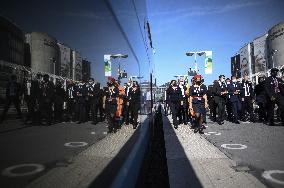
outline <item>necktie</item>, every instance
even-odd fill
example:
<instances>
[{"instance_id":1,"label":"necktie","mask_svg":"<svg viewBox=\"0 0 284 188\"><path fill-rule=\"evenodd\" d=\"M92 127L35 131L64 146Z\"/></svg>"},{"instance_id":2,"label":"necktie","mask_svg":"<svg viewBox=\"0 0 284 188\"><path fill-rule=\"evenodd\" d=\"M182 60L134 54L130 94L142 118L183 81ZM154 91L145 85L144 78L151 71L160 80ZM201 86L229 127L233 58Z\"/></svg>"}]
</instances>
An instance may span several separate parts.
<instances>
[{"instance_id":1,"label":"necktie","mask_svg":"<svg viewBox=\"0 0 284 188\"><path fill-rule=\"evenodd\" d=\"M279 93L280 91L278 86L278 82L276 78L272 78L274 79L275 89L275 93Z\"/></svg>"}]
</instances>

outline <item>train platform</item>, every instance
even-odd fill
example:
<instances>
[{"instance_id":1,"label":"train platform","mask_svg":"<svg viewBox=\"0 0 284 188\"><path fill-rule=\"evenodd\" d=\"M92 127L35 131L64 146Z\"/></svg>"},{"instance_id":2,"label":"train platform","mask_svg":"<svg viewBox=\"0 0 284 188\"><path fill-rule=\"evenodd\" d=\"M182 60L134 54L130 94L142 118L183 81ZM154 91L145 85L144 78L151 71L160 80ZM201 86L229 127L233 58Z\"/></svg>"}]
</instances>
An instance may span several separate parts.
<instances>
[{"instance_id":1,"label":"train platform","mask_svg":"<svg viewBox=\"0 0 284 188\"><path fill-rule=\"evenodd\" d=\"M189 125L180 125L178 129L173 128L171 116L163 116L163 124L165 143L167 160L170 188L183 188L187 187L198 188L202 187L207 188L260 188L267 187L255 177L253 175L241 170L236 170L236 163L230 159L215 146L198 133L195 134Z\"/></svg>"}]
</instances>

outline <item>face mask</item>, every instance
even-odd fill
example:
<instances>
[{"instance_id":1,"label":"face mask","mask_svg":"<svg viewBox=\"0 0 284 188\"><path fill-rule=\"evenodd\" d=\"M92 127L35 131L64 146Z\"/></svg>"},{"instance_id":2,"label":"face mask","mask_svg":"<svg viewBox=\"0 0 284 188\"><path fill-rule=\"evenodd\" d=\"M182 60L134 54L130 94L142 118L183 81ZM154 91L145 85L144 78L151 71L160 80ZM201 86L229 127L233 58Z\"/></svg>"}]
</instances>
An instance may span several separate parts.
<instances>
[{"instance_id":1,"label":"face mask","mask_svg":"<svg viewBox=\"0 0 284 188\"><path fill-rule=\"evenodd\" d=\"M196 81L196 84L199 85L201 84L201 81Z\"/></svg>"},{"instance_id":2,"label":"face mask","mask_svg":"<svg viewBox=\"0 0 284 188\"><path fill-rule=\"evenodd\" d=\"M230 84L230 82L227 82L227 84Z\"/></svg>"},{"instance_id":3,"label":"face mask","mask_svg":"<svg viewBox=\"0 0 284 188\"><path fill-rule=\"evenodd\" d=\"M238 81L235 79L231 81L235 82L233 83L236 83Z\"/></svg>"}]
</instances>

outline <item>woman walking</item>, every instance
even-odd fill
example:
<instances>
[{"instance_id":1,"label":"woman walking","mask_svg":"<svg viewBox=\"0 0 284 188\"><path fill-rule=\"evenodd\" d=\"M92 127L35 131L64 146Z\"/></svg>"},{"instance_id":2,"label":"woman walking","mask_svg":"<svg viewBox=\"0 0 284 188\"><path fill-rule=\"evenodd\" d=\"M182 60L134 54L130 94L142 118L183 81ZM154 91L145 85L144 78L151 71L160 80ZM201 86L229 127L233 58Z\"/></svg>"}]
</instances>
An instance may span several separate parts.
<instances>
[{"instance_id":1,"label":"woman walking","mask_svg":"<svg viewBox=\"0 0 284 188\"><path fill-rule=\"evenodd\" d=\"M203 134L203 128L202 124L204 119L205 113L208 106L207 101L207 97L206 92L207 94L207 89L205 85L203 84L202 83L202 77L201 75L197 75L193 78L194 80L193 84L194 83L190 88L189 96L190 94L189 101L189 110L191 114L195 119L194 122L195 126L194 133L200 132L198 133Z\"/></svg>"}]
</instances>

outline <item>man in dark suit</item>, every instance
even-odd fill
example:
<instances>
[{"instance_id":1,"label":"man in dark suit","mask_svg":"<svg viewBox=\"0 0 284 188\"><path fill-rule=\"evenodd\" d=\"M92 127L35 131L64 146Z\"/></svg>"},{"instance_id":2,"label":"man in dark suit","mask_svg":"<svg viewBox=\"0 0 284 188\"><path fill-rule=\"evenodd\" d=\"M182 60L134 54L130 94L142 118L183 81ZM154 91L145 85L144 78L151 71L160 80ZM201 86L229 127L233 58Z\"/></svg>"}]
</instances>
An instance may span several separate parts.
<instances>
[{"instance_id":1,"label":"man in dark suit","mask_svg":"<svg viewBox=\"0 0 284 188\"><path fill-rule=\"evenodd\" d=\"M17 81L17 79L16 75L12 75L10 81L7 83L6 88L6 101L3 112L1 117L0 122L1 123L3 122L6 116L7 112L10 107L11 103L13 103L17 111L18 117L20 120L22 117L22 115L20 107L20 97L22 93L22 90L20 85Z\"/></svg>"},{"instance_id":2,"label":"man in dark suit","mask_svg":"<svg viewBox=\"0 0 284 188\"><path fill-rule=\"evenodd\" d=\"M284 102L283 97L281 94L280 86L281 82L281 81L277 76L279 70L275 68L272 68L271 71L271 76L270 76L265 80L265 84L264 85L266 93L268 97L267 106L267 112L269 124L270 126L274 126L274 115L275 103L280 108L281 112L281 119L283 126L284 124Z\"/></svg>"},{"instance_id":3,"label":"man in dark suit","mask_svg":"<svg viewBox=\"0 0 284 188\"><path fill-rule=\"evenodd\" d=\"M213 91L213 85L209 85L208 88L207 92L207 96L210 112L210 118L214 123L216 120L216 104L214 100L214 95L212 91Z\"/></svg>"},{"instance_id":4,"label":"man in dark suit","mask_svg":"<svg viewBox=\"0 0 284 188\"><path fill-rule=\"evenodd\" d=\"M217 104L218 112L218 119L217 121L219 125L225 124L224 123L225 116L225 112L226 98L228 93L227 88L226 82L225 81L225 77L224 75L220 75L219 77L219 81L214 83L213 88L214 99L216 104Z\"/></svg>"},{"instance_id":5,"label":"man in dark suit","mask_svg":"<svg viewBox=\"0 0 284 188\"><path fill-rule=\"evenodd\" d=\"M235 76L232 76L232 81L228 86L229 100L231 104L233 116L233 122L237 124L240 124L238 115L240 110L241 110L240 96L240 92L241 88L239 82L238 84L237 80Z\"/></svg>"},{"instance_id":6,"label":"man in dark suit","mask_svg":"<svg viewBox=\"0 0 284 188\"><path fill-rule=\"evenodd\" d=\"M133 86L129 94L129 109L131 112L131 120L133 125L133 129L136 129L138 124L138 112L140 108L141 104L141 99L140 86L139 86L137 81L135 81L134 83L133 81Z\"/></svg>"},{"instance_id":7,"label":"man in dark suit","mask_svg":"<svg viewBox=\"0 0 284 188\"><path fill-rule=\"evenodd\" d=\"M181 102L183 106L182 96L182 93L180 88L178 86L176 80L172 80L170 85L167 91L168 100L172 114L173 124L175 129L179 128L178 127L178 124L177 117L180 105L181 105Z\"/></svg>"},{"instance_id":8,"label":"man in dark suit","mask_svg":"<svg viewBox=\"0 0 284 188\"><path fill-rule=\"evenodd\" d=\"M63 120L63 105L66 98L66 94L61 82L58 78L56 81L56 84L54 96L54 121L57 123L61 123Z\"/></svg>"},{"instance_id":9,"label":"man in dark suit","mask_svg":"<svg viewBox=\"0 0 284 188\"><path fill-rule=\"evenodd\" d=\"M242 115L243 121L246 121L246 113L249 113L250 117L250 122L255 122L253 106L254 98L254 91L252 85L252 84L249 80L247 75L243 77L245 78L244 79L241 84L241 99L242 111Z\"/></svg>"},{"instance_id":10,"label":"man in dark suit","mask_svg":"<svg viewBox=\"0 0 284 188\"><path fill-rule=\"evenodd\" d=\"M47 74L46 73L43 77L43 82L41 82L41 90L40 103L41 121L43 117L47 121L47 125L51 125L52 121L52 105L54 98L55 91L55 87L52 81L49 80L49 75Z\"/></svg>"},{"instance_id":11,"label":"man in dark suit","mask_svg":"<svg viewBox=\"0 0 284 188\"><path fill-rule=\"evenodd\" d=\"M88 89L85 81L81 81L78 85L78 89L76 90L77 94L77 106L78 120L77 124L83 123L86 122L87 118L86 113L86 104L88 93Z\"/></svg>"},{"instance_id":12,"label":"man in dark suit","mask_svg":"<svg viewBox=\"0 0 284 188\"><path fill-rule=\"evenodd\" d=\"M130 80L125 86L125 94L123 100L123 120L127 126L129 123L129 109L130 111L129 106L130 104L129 103L130 95L132 91L132 83Z\"/></svg>"},{"instance_id":13,"label":"man in dark suit","mask_svg":"<svg viewBox=\"0 0 284 188\"><path fill-rule=\"evenodd\" d=\"M267 120L267 112L266 108L267 102L267 96L265 90L265 76L260 76L258 79L258 83L255 87L255 93L257 105L259 106L258 111L258 116L259 122L266 122Z\"/></svg>"}]
</instances>

